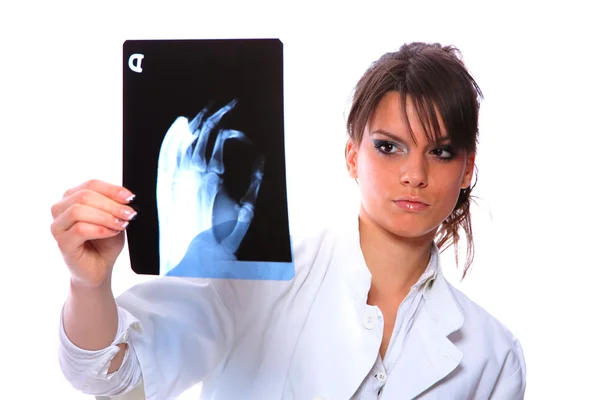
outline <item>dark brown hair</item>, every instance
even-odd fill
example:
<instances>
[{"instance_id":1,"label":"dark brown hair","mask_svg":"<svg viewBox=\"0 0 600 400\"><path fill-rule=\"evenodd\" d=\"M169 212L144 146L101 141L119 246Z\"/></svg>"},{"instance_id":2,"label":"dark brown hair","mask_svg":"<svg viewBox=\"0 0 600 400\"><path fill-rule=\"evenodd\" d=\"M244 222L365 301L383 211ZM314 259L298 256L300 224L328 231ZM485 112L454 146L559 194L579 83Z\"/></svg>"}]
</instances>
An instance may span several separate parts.
<instances>
[{"instance_id":1,"label":"dark brown hair","mask_svg":"<svg viewBox=\"0 0 600 400\"><path fill-rule=\"evenodd\" d=\"M402 117L407 121L406 109L407 97L411 99L428 138L429 142L434 142L443 135L438 119L438 113L447 131L452 146L458 151L476 152L478 139L478 119L480 102L483 97L481 90L464 65L460 51L454 46L416 42L403 45L398 51L385 54L371 65L358 82L354 90L353 99L347 122L347 133L355 143L360 144L368 120L382 98L388 91L400 92ZM474 251L470 212L471 192L477 182L475 176L475 183L467 189L461 189L455 208L442 225L436 236L436 244L443 251L454 244L456 262L458 267L458 254L459 228L464 228L467 240L467 261L462 273L465 277L473 261ZM407 122L413 141L415 138L412 129Z\"/></svg>"}]
</instances>

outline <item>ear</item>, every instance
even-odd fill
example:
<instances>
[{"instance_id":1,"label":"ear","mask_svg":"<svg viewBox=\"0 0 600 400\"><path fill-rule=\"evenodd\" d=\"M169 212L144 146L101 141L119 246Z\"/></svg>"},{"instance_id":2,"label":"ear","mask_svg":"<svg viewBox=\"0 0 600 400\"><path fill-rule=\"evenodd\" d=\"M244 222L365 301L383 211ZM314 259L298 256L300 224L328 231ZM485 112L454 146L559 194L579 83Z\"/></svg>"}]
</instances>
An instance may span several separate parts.
<instances>
[{"instance_id":1,"label":"ear","mask_svg":"<svg viewBox=\"0 0 600 400\"><path fill-rule=\"evenodd\" d=\"M346 143L345 152L346 164L347 170L351 178L358 179L357 170L357 163L358 149L352 138L349 138Z\"/></svg>"},{"instance_id":2,"label":"ear","mask_svg":"<svg viewBox=\"0 0 600 400\"><path fill-rule=\"evenodd\" d=\"M467 157L465 173L461 184L461 188L464 189L468 188L471 184L472 179L474 172L475 164L475 160L476 156L475 152L470 152L472 153L468 153Z\"/></svg>"}]
</instances>

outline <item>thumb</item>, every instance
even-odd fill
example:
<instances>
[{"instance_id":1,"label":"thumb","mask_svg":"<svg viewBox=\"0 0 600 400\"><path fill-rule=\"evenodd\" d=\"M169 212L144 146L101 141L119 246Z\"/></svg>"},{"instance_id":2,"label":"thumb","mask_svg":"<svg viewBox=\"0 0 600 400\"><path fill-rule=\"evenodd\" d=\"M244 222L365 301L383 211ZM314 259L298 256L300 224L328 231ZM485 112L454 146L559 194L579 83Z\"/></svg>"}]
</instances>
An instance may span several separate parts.
<instances>
[{"instance_id":1,"label":"thumb","mask_svg":"<svg viewBox=\"0 0 600 400\"><path fill-rule=\"evenodd\" d=\"M253 218L253 207L247 204L243 204L240 208L237 221L235 226L231 232L226 238L221 241L221 246L225 248L228 252L234 253L238 250L240 245L248 230L250 225Z\"/></svg>"},{"instance_id":2,"label":"thumb","mask_svg":"<svg viewBox=\"0 0 600 400\"><path fill-rule=\"evenodd\" d=\"M253 168L250 185L245 195L241 198L240 202L242 207L249 206L250 210L253 211L257 196L263 179L264 161L264 156L260 155L254 163Z\"/></svg>"}]
</instances>

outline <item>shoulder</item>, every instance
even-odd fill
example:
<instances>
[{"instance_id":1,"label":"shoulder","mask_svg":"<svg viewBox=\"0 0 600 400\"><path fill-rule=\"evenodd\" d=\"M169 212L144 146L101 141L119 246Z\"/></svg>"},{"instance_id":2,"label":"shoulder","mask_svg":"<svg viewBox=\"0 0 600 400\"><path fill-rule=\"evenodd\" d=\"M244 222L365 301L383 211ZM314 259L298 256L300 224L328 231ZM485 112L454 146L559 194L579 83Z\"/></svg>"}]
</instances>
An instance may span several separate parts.
<instances>
[{"instance_id":1,"label":"shoulder","mask_svg":"<svg viewBox=\"0 0 600 400\"><path fill-rule=\"evenodd\" d=\"M506 325L480 305L473 300L460 290L447 281L446 282L452 295L458 304L464 315L465 319L464 324L468 328L480 327L472 333L477 333L484 335L490 339L498 340L502 344L509 346L516 339L511 330Z\"/></svg>"},{"instance_id":2,"label":"shoulder","mask_svg":"<svg viewBox=\"0 0 600 400\"><path fill-rule=\"evenodd\" d=\"M454 299L461 310L464 317L464 323L458 331L448 336L463 352L465 362L476 365L488 375L488 379L494 380L494 394L503 399L502 395L510 393L515 398L520 398L525 388L526 367L524 354L519 340L505 324L450 283L445 281Z\"/></svg>"}]
</instances>

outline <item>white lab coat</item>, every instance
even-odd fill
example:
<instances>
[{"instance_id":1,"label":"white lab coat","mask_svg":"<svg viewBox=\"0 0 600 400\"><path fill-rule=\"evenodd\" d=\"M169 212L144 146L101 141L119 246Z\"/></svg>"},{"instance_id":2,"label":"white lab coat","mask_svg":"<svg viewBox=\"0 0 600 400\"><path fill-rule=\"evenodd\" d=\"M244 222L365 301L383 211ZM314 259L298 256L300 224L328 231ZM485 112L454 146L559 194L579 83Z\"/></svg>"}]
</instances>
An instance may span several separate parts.
<instances>
[{"instance_id":1,"label":"white lab coat","mask_svg":"<svg viewBox=\"0 0 600 400\"><path fill-rule=\"evenodd\" d=\"M137 388L137 394L113 399L144 398L162 400L174 398L197 382L203 381L202 399L232 400L243 399L268 400L273 399L308 400L312 399L349 400L372 369L380 347L384 324L368 319L375 307L366 304L371 278L360 249L357 226L333 230L328 230L294 244L296 275L292 281L209 280L182 278L160 278L134 287L116 299L122 311L128 314L132 322L128 340L139 360L143 376L143 388ZM383 400L444 400L523 399L525 387L525 362L519 342L508 329L446 281L438 268L437 277L425 292L415 315L409 322L400 357L389 374L379 398ZM438 250L433 248L431 262L438 263Z\"/></svg>"}]
</instances>

